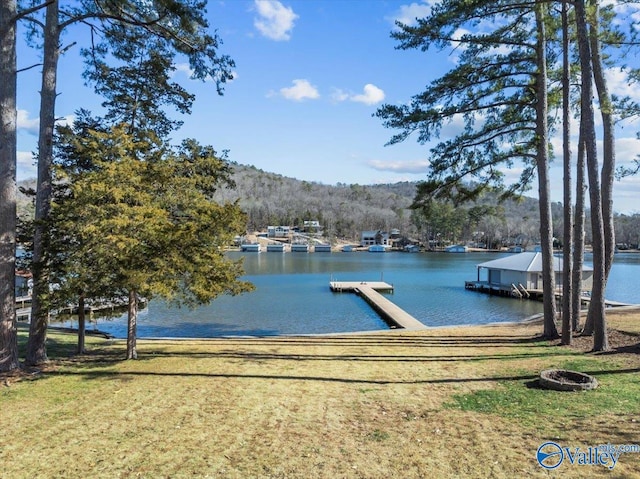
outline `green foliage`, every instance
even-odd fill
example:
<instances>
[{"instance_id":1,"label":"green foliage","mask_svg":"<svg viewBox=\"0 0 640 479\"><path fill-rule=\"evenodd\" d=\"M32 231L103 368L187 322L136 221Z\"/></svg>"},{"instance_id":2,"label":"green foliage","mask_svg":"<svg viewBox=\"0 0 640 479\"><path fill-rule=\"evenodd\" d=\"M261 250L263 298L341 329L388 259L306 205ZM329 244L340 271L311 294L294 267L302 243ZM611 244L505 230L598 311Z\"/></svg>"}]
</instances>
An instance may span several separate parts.
<instances>
[{"instance_id":1,"label":"green foliage","mask_svg":"<svg viewBox=\"0 0 640 479\"><path fill-rule=\"evenodd\" d=\"M195 97L178 84L170 80L175 69L174 62L176 54L163 38L154 37L150 38L146 32L119 24L110 27L106 34L112 48L104 44L98 49L83 51L88 65L84 77L95 85L96 93L106 98L102 105L108 110L105 119L112 124L125 123L129 125L129 133L144 135L151 135L150 142L156 135L163 138L181 125L180 121L170 118L164 109L168 104L181 114L189 114ZM117 65L110 65L103 57L111 50L110 62Z\"/></svg>"},{"instance_id":2,"label":"green foliage","mask_svg":"<svg viewBox=\"0 0 640 479\"><path fill-rule=\"evenodd\" d=\"M587 372L595 376L599 383L599 388L590 391L562 392L538 388L535 378L525 379L501 380L496 388L476 391L471 393L454 395L446 406L450 408L498 415L508 419L516 419L528 425L534 425L551 422L555 418L582 417L612 414L640 414L640 405L637 400L637 393L640 383L637 371L626 371L619 364L588 358L567 359L558 364L558 368ZM531 372L517 371L514 376L526 376Z\"/></svg>"},{"instance_id":3,"label":"green foliage","mask_svg":"<svg viewBox=\"0 0 640 479\"><path fill-rule=\"evenodd\" d=\"M524 165L520 180L508 186L506 195L527 191L534 174L537 145L534 77L537 71L535 37L532 4L481 0L462 2L444 0L433 5L430 16L417 20L417 26L399 24L400 30L391 35L400 42L400 49L419 48L424 51L430 48L458 50L460 58L451 70L429 84L425 91L414 96L408 105L383 105L376 113L386 127L401 130L390 139L391 144L403 141L415 132L419 143L424 144L439 137L443 127L456 124L460 132L450 140L441 141L432 148L427 180L421 184L416 200L440 198L462 201L476 198L490 187L504 188L504 174L500 168ZM492 25L492 30L477 28L479 24ZM459 29L469 32L457 37Z\"/></svg>"},{"instance_id":4,"label":"green foliage","mask_svg":"<svg viewBox=\"0 0 640 479\"><path fill-rule=\"evenodd\" d=\"M126 132L127 126L123 125L103 132L91 131L82 133L81 138L71 135L66 140L75 144L75 156L91 160L92 170L59 170L59 178L66 191L53 204L53 243L60 254L56 271L60 288L56 294L63 298L83 291L89 297L107 298L133 291L149 298L158 296L189 305L205 303L223 293L236 294L252 289L250 284L237 280L242 273L241 263L224 259L223 248L232 242L234 236L244 230L246 218L236 203L219 204L210 198L216 189L229 184L227 163L216 156L213 150L188 140L176 151L156 145L149 150L147 143L140 145ZM146 151L144 162L136 157L142 151Z\"/></svg>"}]
</instances>

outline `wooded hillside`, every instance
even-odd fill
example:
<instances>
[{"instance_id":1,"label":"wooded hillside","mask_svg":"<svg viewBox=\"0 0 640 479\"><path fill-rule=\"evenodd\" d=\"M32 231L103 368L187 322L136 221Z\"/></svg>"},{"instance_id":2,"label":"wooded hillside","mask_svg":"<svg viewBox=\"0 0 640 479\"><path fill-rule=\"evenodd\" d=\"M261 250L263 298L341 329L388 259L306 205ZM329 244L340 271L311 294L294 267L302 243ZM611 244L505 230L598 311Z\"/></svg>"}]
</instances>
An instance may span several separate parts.
<instances>
[{"instance_id":1,"label":"wooded hillside","mask_svg":"<svg viewBox=\"0 0 640 479\"><path fill-rule=\"evenodd\" d=\"M216 193L216 199L239 200L241 207L248 215L247 232L264 231L268 225L301 226L305 220L318 220L323 227L327 237L355 241L359 239L361 231L399 229L404 236L425 241L429 235L440 233L446 241L460 241L473 240L473 232L481 232L493 240L506 242L521 235L531 243L538 240L539 217L537 199L525 197L518 201L511 200L499 205L494 195L487 195L478 203L499 207L495 215L481 218L477 224L463 224L461 235L454 238L444 222L425 218L410 209L415 194L417 182L410 182L370 185L348 184L327 185L314 182L308 182L261 170L253 166L234 164L233 178L237 187L233 190L221 190ZM616 215L617 238L619 242L635 246L638 242L640 219L638 215ZM562 232L561 203L554 203L553 208L555 236L559 238ZM21 193L18 210L20 216L29 216L33 211L30 199ZM21 187L34 187L34 179L20 182ZM471 205L466 205L460 209L462 216ZM436 223L442 231L433 231Z\"/></svg>"},{"instance_id":2,"label":"wooded hillside","mask_svg":"<svg viewBox=\"0 0 640 479\"><path fill-rule=\"evenodd\" d=\"M252 166L234 164L234 178L237 189L218 192L219 199L239 200L242 207L249 215L247 231L262 231L269 225L282 225L299 226L306 220L318 220L324 228L327 236L355 240L359 238L362 230L389 230L396 227L405 236L424 240L428 233L425 227L428 222L410 208L416 191L416 182L369 185L349 184L326 185L320 183L303 181L258 169ZM477 226L490 231L491 237L503 237L521 234L537 236L538 222L538 212L537 199L523 198L520 202L510 201L503 205L500 217L488 217ZM496 197L485 197L481 203L496 205ZM559 204L557 210L558 222L561 218Z\"/></svg>"}]
</instances>

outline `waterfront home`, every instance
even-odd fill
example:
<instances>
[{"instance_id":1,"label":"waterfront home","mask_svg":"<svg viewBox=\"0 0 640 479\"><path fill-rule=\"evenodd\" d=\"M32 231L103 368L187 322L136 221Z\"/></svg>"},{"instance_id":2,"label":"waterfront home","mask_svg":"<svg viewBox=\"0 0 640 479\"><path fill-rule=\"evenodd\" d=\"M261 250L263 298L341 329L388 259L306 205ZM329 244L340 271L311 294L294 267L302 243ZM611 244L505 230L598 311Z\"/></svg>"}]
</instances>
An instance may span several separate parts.
<instances>
[{"instance_id":1,"label":"waterfront home","mask_svg":"<svg viewBox=\"0 0 640 479\"><path fill-rule=\"evenodd\" d=\"M361 234L361 246L382 245L386 246L390 246L390 238L389 233L378 230L372 231L363 231Z\"/></svg>"},{"instance_id":2,"label":"waterfront home","mask_svg":"<svg viewBox=\"0 0 640 479\"><path fill-rule=\"evenodd\" d=\"M542 252L524 252L477 264L477 282L467 282L466 287L470 289L480 289L487 288L511 292L514 286L519 290L538 291L543 289L542 272ZM583 266L582 275L582 289L588 291L592 289L593 275L593 269L589 266ZM563 261L561 257L554 256L555 283L558 288L562 288Z\"/></svg>"},{"instance_id":3,"label":"waterfront home","mask_svg":"<svg viewBox=\"0 0 640 479\"><path fill-rule=\"evenodd\" d=\"M284 238L289 236L291 232L291 228L289 226L285 226L279 225L281 226L268 226L267 231L268 229L268 237L272 238L275 237Z\"/></svg>"},{"instance_id":4,"label":"waterfront home","mask_svg":"<svg viewBox=\"0 0 640 479\"><path fill-rule=\"evenodd\" d=\"M445 252L450 253L465 253L469 250L468 249L465 245L452 245L445 248Z\"/></svg>"}]
</instances>

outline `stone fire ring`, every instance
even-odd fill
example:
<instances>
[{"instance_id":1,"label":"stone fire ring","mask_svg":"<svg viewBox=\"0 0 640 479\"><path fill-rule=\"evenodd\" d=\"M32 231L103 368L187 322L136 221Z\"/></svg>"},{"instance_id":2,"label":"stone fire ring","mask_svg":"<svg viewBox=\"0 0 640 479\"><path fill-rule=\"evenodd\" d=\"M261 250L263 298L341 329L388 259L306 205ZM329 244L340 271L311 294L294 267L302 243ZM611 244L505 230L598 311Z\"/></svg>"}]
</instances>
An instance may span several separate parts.
<instances>
[{"instance_id":1,"label":"stone fire ring","mask_svg":"<svg viewBox=\"0 0 640 479\"><path fill-rule=\"evenodd\" d=\"M598 384L596 378L587 374L574 371L557 369L544 370L540 373L539 384L542 388L563 391L572 391L589 390L597 388Z\"/></svg>"}]
</instances>

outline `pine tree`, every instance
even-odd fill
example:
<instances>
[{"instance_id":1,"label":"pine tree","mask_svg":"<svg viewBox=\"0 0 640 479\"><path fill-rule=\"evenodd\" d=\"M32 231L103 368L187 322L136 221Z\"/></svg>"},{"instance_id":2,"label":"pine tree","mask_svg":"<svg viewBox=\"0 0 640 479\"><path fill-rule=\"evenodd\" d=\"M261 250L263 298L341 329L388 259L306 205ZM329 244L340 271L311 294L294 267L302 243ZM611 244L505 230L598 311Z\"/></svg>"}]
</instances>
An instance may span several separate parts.
<instances>
[{"instance_id":1,"label":"pine tree","mask_svg":"<svg viewBox=\"0 0 640 479\"><path fill-rule=\"evenodd\" d=\"M439 136L442 127L456 119L463 119L464 130L454 138L439 143L432 148L427 180L422 183L416 199L417 204L435 198L454 198L457 202L472 199L490 187L507 188L507 195L526 191L536 173L538 177L540 217L540 232L543 255L544 308L545 312L544 333L545 337L556 337L551 213L548 175L549 161L548 139L547 46L546 36L547 6L545 2L523 2L475 0L468 2L444 0L432 6L431 14L426 18L417 20L417 26L399 25L400 31L391 35L399 41L402 49L419 48L425 51L432 47L444 49L454 45L462 51L455 67L429 85L423 93L414 96L410 105L385 105L378 110L377 116L383 119L384 125L402 131L391 138L390 145L404 140L416 131L418 143L426 143ZM502 168L522 164L523 172L519 181L505 186ZM494 26L493 30L473 33L474 27L480 23ZM459 36L458 29L470 32Z\"/></svg>"},{"instance_id":2,"label":"pine tree","mask_svg":"<svg viewBox=\"0 0 640 479\"><path fill-rule=\"evenodd\" d=\"M16 237L16 166L17 142L16 131L17 121L16 98L16 24L17 6L15 0L0 3L0 371L10 371L19 368L15 303L15 259Z\"/></svg>"},{"instance_id":3,"label":"pine tree","mask_svg":"<svg viewBox=\"0 0 640 479\"><path fill-rule=\"evenodd\" d=\"M223 255L223 248L232 242L233 236L245 230L246 218L236 203L219 204L210 198L218 188L229 186L229 165L209 147L203 147L192 140L186 140L176 152L158 143L139 142L128 133L128 125L122 124L102 132L90 131L81 133L81 137L67 136L65 141L75 142L74 156L91 162L91 169L61 171L62 179L67 186L65 195L53 204L58 240L66 243L64 266L58 277L61 286L56 295L80 294L97 299L105 299L120 295L128 297L129 308L127 346L127 359L136 359L137 308L140 297L148 298L161 297L173 302L190 306L206 303L221 294L237 294L251 289L251 285L237 279L242 273L241 263L228 260Z\"/></svg>"},{"instance_id":4,"label":"pine tree","mask_svg":"<svg viewBox=\"0 0 640 479\"><path fill-rule=\"evenodd\" d=\"M220 44L220 39L207 33L206 2L190 0L163 0L151 3L134 0L125 0L118 2L84 0L74 5L61 8L58 0L46 3L45 21L30 18L33 25L42 25L44 33L43 44L44 60L41 102L38 162L38 178L34 248L34 290L33 307L26 361L30 364L36 364L46 361L46 332L49 314L44 301L49 285L48 275L47 238L43 227L48 218L52 191L51 176L53 157L53 134L55 117L56 77L60 48L60 36L63 30L77 24L90 24L94 32L106 32L108 40L101 44L101 50L96 55L107 54L109 42L115 38L114 32L121 28L127 28L157 40L155 42L137 43L138 48L155 48L160 41L164 48L181 54L188 58L194 77L202 80L212 78L220 94L222 86L231 76L232 60L226 56L220 56L217 51Z\"/></svg>"}]
</instances>

